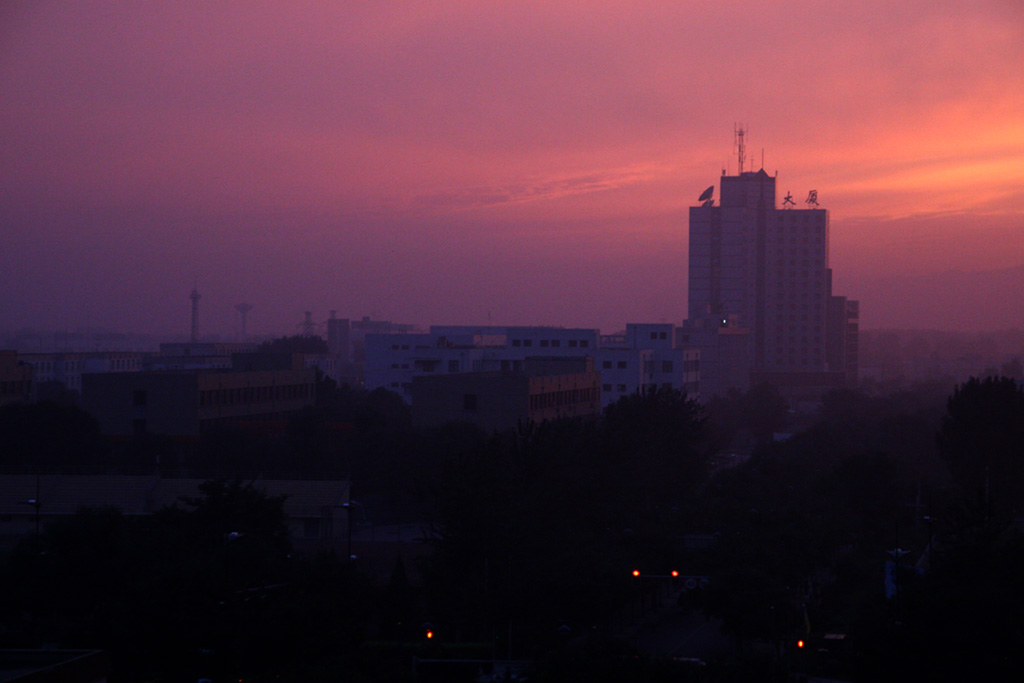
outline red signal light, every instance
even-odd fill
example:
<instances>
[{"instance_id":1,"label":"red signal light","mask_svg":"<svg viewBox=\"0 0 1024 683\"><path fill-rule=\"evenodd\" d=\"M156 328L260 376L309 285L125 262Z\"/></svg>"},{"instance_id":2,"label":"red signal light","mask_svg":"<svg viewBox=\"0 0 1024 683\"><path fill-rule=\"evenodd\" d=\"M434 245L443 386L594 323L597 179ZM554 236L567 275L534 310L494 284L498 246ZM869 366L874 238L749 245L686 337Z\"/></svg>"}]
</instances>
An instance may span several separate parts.
<instances>
[{"instance_id":1,"label":"red signal light","mask_svg":"<svg viewBox=\"0 0 1024 683\"><path fill-rule=\"evenodd\" d=\"M435 636L433 631L428 629L425 634L426 639L431 639Z\"/></svg>"},{"instance_id":2,"label":"red signal light","mask_svg":"<svg viewBox=\"0 0 1024 683\"><path fill-rule=\"evenodd\" d=\"M671 573L672 578L678 578L680 574L679 573L677 570L672 570Z\"/></svg>"},{"instance_id":3,"label":"red signal light","mask_svg":"<svg viewBox=\"0 0 1024 683\"><path fill-rule=\"evenodd\" d=\"M640 575L640 571L635 569L635 570L632 571L632 576L637 577L641 576Z\"/></svg>"},{"instance_id":4,"label":"red signal light","mask_svg":"<svg viewBox=\"0 0 1024 683\"><path fill-rule=\"evenodd\" d=\"M805 644L804 640L801 639L797 641L797 647L799 648L803 648Z\"/></svg>"}]
</instances>

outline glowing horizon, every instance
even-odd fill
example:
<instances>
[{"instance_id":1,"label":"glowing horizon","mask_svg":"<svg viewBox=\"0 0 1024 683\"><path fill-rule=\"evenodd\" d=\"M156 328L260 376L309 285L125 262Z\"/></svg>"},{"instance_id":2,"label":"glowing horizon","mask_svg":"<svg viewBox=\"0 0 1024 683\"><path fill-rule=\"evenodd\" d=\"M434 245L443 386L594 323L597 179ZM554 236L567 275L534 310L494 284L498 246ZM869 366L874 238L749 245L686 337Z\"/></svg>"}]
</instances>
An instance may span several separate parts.
<instances>
[{"instance_id":1,"label":"glowing horizon","mask_svg":"<svg viewBox=\"0 0 1024 683\"><path fill-rule=\"evenodd\" d=\"M287 331L308 309L421 323L474 323L492 314L496 322L616 328L633 321L680 321L685 315L687 209L724 169L736 173L733 122L748 125L748 158L778 177L779 200L790 190L799 203L814 188L832 217L832 258L838 294L860 299L867 328L914 318L915 302L879 290L884 279L954 270L999 270L1024 265L1024 9L1014 2L814 2L796 0L780 3L595 2L569 7L545 4L268 2L249 7L199 3L32 3L4 5L0 16L0 193L6 246L0 259L0 328L109 325L157 330L183 329L188 291L198 277L209 331L230 334L234 303L251 302L253 331ZM1021 305L978 301L980 320L1024 322Z\"/></svg>"}]
</instances>

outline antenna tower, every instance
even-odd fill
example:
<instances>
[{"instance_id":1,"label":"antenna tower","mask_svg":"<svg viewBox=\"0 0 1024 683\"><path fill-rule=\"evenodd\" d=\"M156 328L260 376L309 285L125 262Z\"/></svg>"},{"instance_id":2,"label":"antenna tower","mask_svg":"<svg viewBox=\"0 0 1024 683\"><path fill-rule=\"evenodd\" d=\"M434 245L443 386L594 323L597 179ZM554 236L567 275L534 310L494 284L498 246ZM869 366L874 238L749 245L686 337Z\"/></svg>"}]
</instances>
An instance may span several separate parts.
<instances>
[{"instance_id":1,"label":"antenna tower","mask_svg":"<svg viewBox=\"0 0 1024 683\"><path fill-rule=\"evenodd\" d=\"M241 314L241 337L243 341L247 338L247 315L253 306L247 303L240 303L235 306L235 309Z\"/></svg>"},{"instance_id":2,"label":"antenna tower","mask_svg":"<svg viewBox=\"0 0 1024 683\"><path fill-rule=\"evenodd\" d=\"M201 296L196 287L194 287L190 294L191 306L191 328L190 339L192 343L197 343L199 336L199 310L198 306Z\"/></svg>"},{"instance_id":3,"label":"antenna tower","mask_svg":"<svg viewBox=\"0 0 1024 683\"><path fill-rule=\"evenodd\" d=\"M316 335L316 326L312 317L313 315L311 311L306 311L304 314L304 320L301 325L302 335L304 336L311 337Z\"/></svg>"},{"instance_id":4,"label":"antenna tower","mask_svg":"<svg viewBox=\"0 0 1024 683\"><path fill-rule=\"evenodd\" d=\"M734 137L738 160L738 175L741 175L744 171L746 158L745 141L746 132L741 125L734 124Z\"/></svg>"}]
</instances>

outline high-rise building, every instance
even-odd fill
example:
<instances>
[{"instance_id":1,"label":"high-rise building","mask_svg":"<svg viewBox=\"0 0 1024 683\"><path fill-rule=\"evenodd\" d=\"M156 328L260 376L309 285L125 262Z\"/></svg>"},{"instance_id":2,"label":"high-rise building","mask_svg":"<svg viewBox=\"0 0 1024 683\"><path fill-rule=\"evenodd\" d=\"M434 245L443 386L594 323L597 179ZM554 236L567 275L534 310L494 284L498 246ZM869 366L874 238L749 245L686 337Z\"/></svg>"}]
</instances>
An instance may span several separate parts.
<instances>
[{"instance_id":1,"label":"high-rise building","mask_svg":"<svg viewBox=\"0 0 1024 683\"><path fill-rule=\"evenodd\" d=\"M689 235L688 318L684 324L687 342L702 349L702 393L706 395L746 389L753 383L767 381L792 394L806 394L849 384L856 376L856 330L857 302L833 296L829 254L829 213L817 205L816 191L809 194L806 209L798 209L788 193L781 208L776 208L776 179L762 169L721 177L720 202L716 207L710 187L689 213Z\"/></svg>"}]
</instances>

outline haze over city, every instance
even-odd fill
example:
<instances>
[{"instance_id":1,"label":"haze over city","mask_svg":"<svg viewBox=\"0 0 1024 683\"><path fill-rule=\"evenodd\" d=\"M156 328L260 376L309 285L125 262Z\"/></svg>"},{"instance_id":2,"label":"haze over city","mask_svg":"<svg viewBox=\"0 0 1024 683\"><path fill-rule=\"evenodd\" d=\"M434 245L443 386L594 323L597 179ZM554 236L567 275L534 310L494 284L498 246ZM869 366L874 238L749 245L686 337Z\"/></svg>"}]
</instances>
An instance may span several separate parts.
<instances>
[{"instance_id":1,"label":"haze over city","mask_svg":"<svg viewBox=\"0 0 1024 683\"><path fill-rule=\"evenodd\" d=\"M236 329L235 303L250 302L249 331L267 335L296 329L304 309L425 324L485 322L619 328L629 321L680 322L686 315L687 210L724 171L735 175L734 123L747 126L748 162L778 177L779 197L791 192L799 207L811 189L831 215L831 261L837 290L860 301L862 328L1008 329L1024 322L1024 118L1024 7L1013 1L884 3L858 2L589 3L389 3L267 2L254 5L190 3L5 3L0 10L0 283L2 327L187 332L191 287L203 292L203 333L228 335Z\"/></svg>"}]
</instances>

